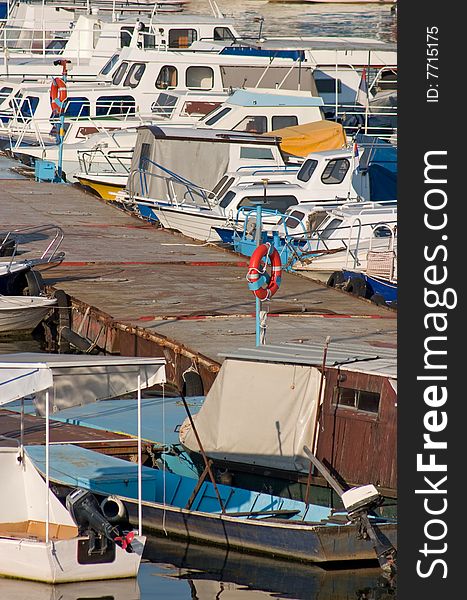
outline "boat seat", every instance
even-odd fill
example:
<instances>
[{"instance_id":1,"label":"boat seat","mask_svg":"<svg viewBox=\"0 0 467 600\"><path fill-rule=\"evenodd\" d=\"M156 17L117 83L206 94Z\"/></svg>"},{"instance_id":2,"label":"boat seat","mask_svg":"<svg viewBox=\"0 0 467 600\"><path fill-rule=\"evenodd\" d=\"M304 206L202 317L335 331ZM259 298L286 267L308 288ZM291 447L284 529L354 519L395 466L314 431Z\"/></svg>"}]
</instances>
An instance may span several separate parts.
<instances>
[{"instance_id":1,"label":"boat seat","mask_svg":"<svg viewBox=\"0 0 467 600\"><path fill-rule=\"evenodd\" d=\"M0 523L0 537L9 538L23 538L41 541L45 541L46 525L44 521L27 520L25 521L10 523ZM62 540L70 539L78 535L78 531L77 527L63 524L49 523L49 539Z\"/></svg>"}]
</instances>

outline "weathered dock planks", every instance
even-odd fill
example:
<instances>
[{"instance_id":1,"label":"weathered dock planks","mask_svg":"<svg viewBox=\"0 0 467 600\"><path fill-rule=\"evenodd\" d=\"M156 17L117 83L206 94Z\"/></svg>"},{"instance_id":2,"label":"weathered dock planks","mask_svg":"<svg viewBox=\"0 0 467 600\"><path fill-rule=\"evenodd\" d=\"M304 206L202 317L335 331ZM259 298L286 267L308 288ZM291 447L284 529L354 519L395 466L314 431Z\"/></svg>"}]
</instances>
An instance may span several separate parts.
<instances>
[{"instance_id":1,"label":"weathered dock planks","mask_svg":"<svg viewBox=\"0 0 467 600\"><path fill-rule=\"evenodd\" d=\"M245 278L247 267L245 258L223 249L198 243L178 234L159 229L117 209L73 186L12 179L2 181L2 195L0 203L0 221L2 230L54 222L65 230L65 239L62 245L67 257L61 266L43 273L46 284L65 291L70 298L70 327L99 347L111 352L132 355L166 356L168 362L168 378L180 387L185 369L193 365L199 370L206 391L212 383L221 361L220 354L254 344L254 297L248 290ZM396 313L339 291L328 288L307 278L285 273L279 291L270 304L267 337L269 343L319 341L330 335L333 341L365 343L369 348L396 347ZM32 249L41 246L41 239L27 245Z\"/></svg>"}]
</instances>

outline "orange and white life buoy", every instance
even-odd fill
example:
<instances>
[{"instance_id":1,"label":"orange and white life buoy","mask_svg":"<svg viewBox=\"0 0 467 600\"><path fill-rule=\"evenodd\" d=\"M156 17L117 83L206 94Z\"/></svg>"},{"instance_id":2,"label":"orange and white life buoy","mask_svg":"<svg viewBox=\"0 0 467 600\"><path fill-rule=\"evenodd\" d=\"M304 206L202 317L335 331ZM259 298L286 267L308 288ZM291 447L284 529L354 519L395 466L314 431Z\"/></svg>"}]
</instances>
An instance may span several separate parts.
<instances>
[{"instance_id":1,"label":"orange and white life buoy","mask_svg":"<svg viewBox=\"0 0 467 600\"><path fill-rule=\"evenodd\" d=\"M64 111L64 107L67 97L67 90L65 81L61 77L56 77L52 79L50 91L50 101L52 112L57 115L60 115Z\"/></svg>"},{"instance_id":2,"label":"orange and white life buoy","mask_svg":"<svg viewBox=\"0 0 467 600\"><path fill-rule=\"evenodd\" d=\"M282 266L280 256L277 250L272 247L270 243L266 243L258 246L253 253L250 260L248 273L247 274L248 287L260 301L269 300L278 290L281 283L281 274ZM266 269L269 258L272 270L271 275L267 273Z\"/></svg>"}]
</instances>

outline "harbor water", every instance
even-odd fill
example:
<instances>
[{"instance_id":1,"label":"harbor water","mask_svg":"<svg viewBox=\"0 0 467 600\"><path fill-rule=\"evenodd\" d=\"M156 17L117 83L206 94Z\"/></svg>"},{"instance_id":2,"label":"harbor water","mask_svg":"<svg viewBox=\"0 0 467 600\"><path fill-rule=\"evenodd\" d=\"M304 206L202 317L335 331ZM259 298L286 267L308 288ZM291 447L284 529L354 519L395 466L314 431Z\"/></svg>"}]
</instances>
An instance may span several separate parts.
<instances>
[{"instance_id":1,"label":"harbor water","mask_svg":"<svg viewBox=\"0 0 467 600\"><path fill-rule=\"evenodd\" d=\"M239 554L225 550L203 547L162 537L149 539L139 573L137 582L123 581L62 585L55 588L46 585L16 581L0 580L0 596L2 600L42 599L85 600L101 598L107 600L148 600L154 598L172 600L215 600L258 600L269 598L336 600L382 600L395 597L395 590L382 576L380 570L374 567L331 571L316 567ZM324 5L308 3L270 3L260 0L218 0L217 4L223 13L236 19L236 26L241 33L257 34L261 25L264 35L301 36L319 35L372 37L388 41L396 41L396 23L388 5ZM15 352L40 351L40 342L30 337L0 339L0 354ZM0 156L0 180L19 176L10 170L14 162ZM208 0L192 0L185 12L208 13L210 9Z\"/></svg>"}]
</instances>

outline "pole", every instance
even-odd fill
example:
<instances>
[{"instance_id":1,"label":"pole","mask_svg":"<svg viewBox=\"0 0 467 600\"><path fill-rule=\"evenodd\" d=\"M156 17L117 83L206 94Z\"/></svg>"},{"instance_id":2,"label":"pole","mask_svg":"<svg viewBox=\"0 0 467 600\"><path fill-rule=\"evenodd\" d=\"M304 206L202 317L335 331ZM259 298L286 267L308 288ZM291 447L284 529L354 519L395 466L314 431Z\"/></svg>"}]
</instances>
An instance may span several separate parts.
<instances>
[{"instance_id":1,"label":"pole","mask_svg":"<svg viewBox=\"0 0 467 600\"><path fill-rule=\"evenodd\" d=\"M45 457L46 477L45 482L46 486L46 528L45 532L46 542L47 544L49 541L49 447L50 443L49 402L49 389L47 389L45 393L46 413L46 440Z\"/></svg>"},{"instance_id":2,"label":"pole","mask_svg":"<svg viewBox=\"0 0 467 600\"><path fill-rule=\"evenodd\" d=\"M255 298L256 330L256 346L261 346L261 300L257 297ZM261 244L261 237L262 215L262 206L258 203L256 207L256 230L255 234L256 248Z\"/></svg>"},{"instance_id":3,"label":"pole","mask_svg":"<svg viewBox=\"0 0 467 600\"><path fill-rule=\"evenodd\" d=\"M59 150L58 165L57 172L59 181L63 181L63 152L64 136L65 132L64 128L65 120L65 107L62 105L60 114L59 145ZM62 77L65 84L67 83L67 72L66 61L62 61Z\"/></svg>"},{"instance_id":4,"label":"pole","mask_svg":"<svg viewBox=\"0 0 467 600\"><path fill-rule=\"evenodd\" d=\"M200 439L189 408L185 398L183 394L179 392L192 428L194 434L203 459L205 465L205 469L209 474L210 479L215 491L221 510L222 514L225 514L225 507L223 502L212 472L210 462L207 457Z\"/></svg>"},{"instance_id":5,"label":"pole","mask_svg":"<svg viewBox=\"0 0 467 600\"><path fill-rule=\"evenodd\" d=\"M139 369L137 381L138 388L137 392L138 414L138 422L137 426L138 430L138 446L137 450L138 454L138 534L142 536L142 441L141 437L142 431L142 421L141 398L141 373Z\"/></svg>"},{"instance_id":6,"label":"pole","mask_svg":"<svg viewBox=\"0 0 467 600\"><path fill-rule=\"evenodd\" d=\"M316 411L316 416L314 424L312 440L311 439L315 453L317 448L316 443L317 434L319 418L319 414L321 403L321 398L323 386L326 361L328 348L331 338L328 336L326 339L324 348L323 352L323 356L319 389L318 396L318 405ZM314 463L310 462L308 475L307 480L306 492L305 497L305 504L309 505L309 496L311 481L311 477L313 464Z\"/></svg>"}]
</instances>

